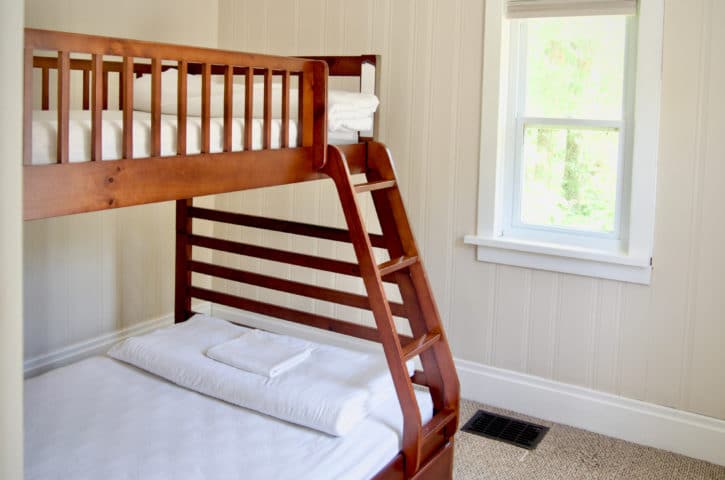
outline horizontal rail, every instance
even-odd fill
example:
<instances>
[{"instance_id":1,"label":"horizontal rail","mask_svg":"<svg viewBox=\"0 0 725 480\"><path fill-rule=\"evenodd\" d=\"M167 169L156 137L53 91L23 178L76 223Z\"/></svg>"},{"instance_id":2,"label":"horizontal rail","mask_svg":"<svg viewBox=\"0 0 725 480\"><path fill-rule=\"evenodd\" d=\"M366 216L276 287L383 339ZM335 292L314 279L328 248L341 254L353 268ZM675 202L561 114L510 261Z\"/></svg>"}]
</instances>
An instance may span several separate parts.
<instances>
[{"instance_id":1,"label":"horizontal rail","mask_svg":"<svg viewBox=\"0 0 725 480\"><path fill-rule=\"evenodd\" d=\"M57 57L53 56L38 55L33 57L33 67L46 70L51 69L57 69ZM70 60L70 70L88 71L92 71L92 61L87 59L80 59L76 58ZM102 72L114 72L121 73L123 64L122 61L106 59L102 63L103 67ZM133 66L133 70L135 74L149 74L153 71L151 63L143 63L135 62ZM188 74L200 75L204 64L199 62L187 62ZM226 73L227 65L211 65L211 74L216 75L222 75ZM234 66L231 72L235 75L246 75L248 68L240 66ZM284 72L289 71L292 76L297 76L302 72L276 69L271 69L272 75L282 75ZM264 75L269 69L267 68L254 68L254 75ZM176 64L161 64L162 71L178 68Z\"/></svg>"},{"instance_id":2,"label":"horizontal rail","mask_svg":"<svg viewBox=\"0 0 725 480\"><path fill-rule=\"evenodd\" d=\"M373 55L363 55L359 56L302 56L301 58L316 60L320 60L326 62L331 76L352 77L358 77L362 75L362 65L369 64L375 66L377 62L377 56Z\"/></svg>"},{"instance_id":3,"label":"horizontal rail","mask_svg":"<svg viewBox=\"0 0 725 480\"><path fill-rule=\"evenodd\" d=\"M194 298L274 317L306 325L317 328L376 342L380 343L378 331L373 328L302 311L279 306L228 294L191 286L189 290L189 295ZM401 341L411 341L410 337L403 335L399 335Z\"/></svg>"},{"instance_id":4,"label":"horizontal rail","mask_svg":"<svg viewBox=\"0 0 725 480\"><path fill-rule=\"evenodd\" d=\"M269 276L193 260L188 263L188 269L194 272L233 281L307 297L329 302L367 310L371 309L368 297L361 295ZM401 317L407 317L407 313L403 304L391 302L390 306L392 314Z\"/></svg>"},{"instance_id":5,"label":"horizontal rail","mask_svg":"<svg viewBox=\"0 0 725 480\"><path fill-rule=\"evenodd\" d=\"M260 187L287 184L327 178L312 167L310 148L250 151L147 158L88 162L69 165L26 165L24 169L24 216L26 220L193 197Z\"/></svg>"},{"instance_id":6,"label":"horizontal rail","mask_svg":"<svg viewBox=\"0 0 725 480\"><path fill-rule=\"evenodd\" d=\"M440 331L433 331L419 338L417 338L402 347L403 357L406 361L412 359L428 349L437 342L441 340L441 335Z\"/></svg>"},{"instance_id":7,"label":"horizontal rail","mask_svg":"<svg viewBox=\"0 0 725 480\"><path fill-rule=\"evenodd\" d=\"M314 225L303 223L243 214L196 207L191 207L188 213L190 217L235 225L281 232L348 243L352 242L349 231L342 229ZM373 246L381 248L387 247L383 235L369 234Z\"/></svg>"},{"instance_id":8,"label":"horizontal rail","mask_svg":"<svg viewBox=\"0 0 725 480\"><path fill-rule=\"evenodd\" d=\"M259 258L267 260L336 273L350 276L361 277L359 264L298 253L266 247L197 235L189 235L188 240L191 245L241 255ZM393 279L384 280L394 284Z\"/></svg>"},{"instance_id":9,"label":"horizontal rail","mask_svg":"<svg viewBox=\"0 0 725 480\"><path fill-rule=\"evenodd\" d=\"M131 56L139 58L158 58L173 60L185 59L190 63L249 66L262 66L276 70L304 71L311 60L292 57L288 57L253 53L239 52L197 47L90 35L35 29L25 29L25 46L36 50L59 50L82 53L121 56Z\"/></svg>"},{"instance_id":10,"label":"horizontal rail","mask_svg":"<svg viewBox=\"0 0 725 480\"><path fill-rule=\"evenodd\" d=\"M164 201L189 198L219 193L323 179L328 177L314 169L309 160L309 153L303 148L190 155L186 156L87 162L68 165L25 165L23 174L24 188L24 221ZM351 173L362 173L366 169L365 144L352 144L343 148ZM208 168L212 162L215 168Z\"/></svg>"}]
</instances>

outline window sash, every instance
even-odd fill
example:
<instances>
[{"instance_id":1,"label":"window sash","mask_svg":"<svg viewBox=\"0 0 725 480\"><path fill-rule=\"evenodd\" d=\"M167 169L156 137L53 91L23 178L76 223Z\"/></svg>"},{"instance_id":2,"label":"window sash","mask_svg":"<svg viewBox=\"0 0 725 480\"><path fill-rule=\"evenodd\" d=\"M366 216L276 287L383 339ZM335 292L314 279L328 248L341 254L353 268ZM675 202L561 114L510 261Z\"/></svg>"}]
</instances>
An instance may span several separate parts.
<instances>
[{"instance_id":1,"label":"window sash","mask_svg":"<svg viewBox=\"0 0 725 480\"><path fill-rule=\"evenodd\" d=\"M575 16L614 15L637 15L638 0L507 0L506 15L509 19L520 18L554 17Z\"/></svg>"},{"instance_id":2,"label":"window sash","mask_svg":"<svg viewBox=\"0 0 725 480\"><path fill-rule=\"evenodd\" d=\"M516 120L515 146L513 172L512 199L512 205L510 221L510 228L504 230L504 234L516 232L517 236L521 236L526 231L550 232L556 234L564 234L589 238L599 238L613 240L619 240L622 235L621 213L623 208L623 172L625 165L623 152L624 142L624 121L596 120L585 120L565 118L547 118L521 117ZM617 182L615 196L615 208L613 224L614 229L610 232L606 232L564 225L548 225L528 223L523 220L523 197L525 162L523 154L524 146L524 135L526 127L537 127L540 126L549 126L562 129L573 128L580 130L609 130L616 131L619 136L617 163ZM571 242L572 237L568 237L559 241ZM584 240L585 244L592 240Z\"/></svg>"},{"instance_id":3,"label":"window sash","mask_svg":"<svg viewBox=\"0 0 725 480\"><path fill-rule=\"evenodd\" d=\"M537 238L548 233L557 236L557 242L586 244L597 238L604 242L615 242L615 244L625 241L628 234L625 211L629 206L627 173L630 168L629 162L631 135L631 100L634 70L630 63L633 45L635 22L629 21L626 31L625 58L625 74L624 81L622 118L615 120L525 116L526 98L525 82L527 66L527 30L525 22L517 22L511 30L510 48L513 53L510 76L510 93L513 94L509 103L508 140L509 156L512 160L507 169L508 200L504 202L502 229L501 233L505 236L512 235L518 237L532 236ZM524 131L527 126L538 126L571 127L585 129L611 129L619 132L619 152L617 162L617 187L615 205L614 232L604 232L557 225L542 225L525 223L522 218L523 179L524 165L523 151L524 141Z\"/></svg>"}]
</instances>

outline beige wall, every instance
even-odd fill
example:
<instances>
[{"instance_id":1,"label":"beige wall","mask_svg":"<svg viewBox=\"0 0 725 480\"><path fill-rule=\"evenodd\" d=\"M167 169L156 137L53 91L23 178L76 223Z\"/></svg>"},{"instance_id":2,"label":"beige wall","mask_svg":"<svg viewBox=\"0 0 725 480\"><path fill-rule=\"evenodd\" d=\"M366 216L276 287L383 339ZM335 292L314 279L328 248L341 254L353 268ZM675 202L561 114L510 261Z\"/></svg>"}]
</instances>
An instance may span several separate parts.
<instances>
[{"instance_id":1,"label":"beige wall","mask_svg":"<svg viewBox=\"0 0 725 480\"><path fill-rule=\"evenodd\" d=\"M22 390L22 281L22 219L21 215L22 155L22 99L17 93L22 89L22 47L23 0L9 0L0 3L0 61L7 71L0 77L0 115L3 127L0 132L0 224L0 437L0 478L7 480L19 480L23 479Z\"/></svg>"},{"instance_id":2,"label":"beige wall","mask_svg":"<svg viewBox=\"0 0 725 480\"><path fill-rule=\"evenodd\" d=\"M173 307L174 214L171 202L25 223L24 283L25 287L25 358L31 359L124 327L170 313ZM87 0L27 0L25 26L211 47L217 46L217 1L167 0L152 1L134 0L118 2Z\"/></svg>"},{"instance_id":3,"label":"beige wall","mask_svg":"<svg viewBox=\"0 0 725 480\"><path fill-rule=\"evenodd\" d=\"M462 236L475 232L480 116L483 7L481 0L357 0L331 2L323 0L272 2L219 0L219 47L289 54L341 54L378 53L383 55L380 138L391 147L412 221L457 357L725 419L725 348L725 297L721 272L725 270L725 228L720 211L725 200L725 92L725 59L719 47L725 43L725 4L718 0L667 0L666 5L663 96L653 283L648 287L624 283L476 262L474 248L462 245ZM267 193L250 192L220 197L216 206L338 224L342 221L333 192L325 185L303 185ZM324 254L350 255L323 242L286 240L249 233L246 238ZM252 290L255 296L361 320L359 313ZM297 269L261 266L277 274L358 289L358 284ZM221 229L223 235L239 235L236 231Z\"/></svg>"}]
</instances>

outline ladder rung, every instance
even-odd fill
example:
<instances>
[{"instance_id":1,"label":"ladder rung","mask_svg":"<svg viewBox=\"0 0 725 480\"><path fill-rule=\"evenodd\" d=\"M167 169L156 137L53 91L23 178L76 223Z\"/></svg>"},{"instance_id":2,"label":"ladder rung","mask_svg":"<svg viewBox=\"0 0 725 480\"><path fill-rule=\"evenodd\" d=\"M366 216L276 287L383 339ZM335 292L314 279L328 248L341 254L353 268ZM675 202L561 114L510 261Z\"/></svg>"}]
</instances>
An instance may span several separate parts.
<instances>
[{"instance_id":1,"label":"ladder rung","mask_svg":"<svg viewBox=\"0 0 725 480\"><path fill-rule=\"evenodd\" d=\"M429 422L422 426L422 438L424 442L432 435L438 432L456 418L457 414L455 410L446 410L444 409L434 415Z\"/></svg>"},{"instance_id":2,"label":"ladder rung","mask_svg":"<svg viewBox=\"0 0 725 480\"><path fill-rule=\"evenodd\" d=\"M403 347L403 356L405 361L407 361L423 352L440 340L441 334L439 331L435 330L421 337L414 339Z\"/></svg>"},{"instance_id":3,"label":"ladder rung","mask_svg":"<svg viewBox=\"0 0 725 480\"><path fill-rule=\"evenodd\" d=\"M408 267L419 261L417 256L406 257L408 256L402 256L390 260L378 265L381 277L388 275L397 271Z\"/></svg>"},{"instance_id":4,"label":"ladder rung","mask_svg":"<svg viewBox=\"0 0 725 480\"><path fill-rule=\"evenodd\" d=\"M377 181L373 181L368 183L358 184L353 187L357 193L361 193L389 188L390 188L396 185L395 180L381 180Z\"/></svg>"}]
</instances>

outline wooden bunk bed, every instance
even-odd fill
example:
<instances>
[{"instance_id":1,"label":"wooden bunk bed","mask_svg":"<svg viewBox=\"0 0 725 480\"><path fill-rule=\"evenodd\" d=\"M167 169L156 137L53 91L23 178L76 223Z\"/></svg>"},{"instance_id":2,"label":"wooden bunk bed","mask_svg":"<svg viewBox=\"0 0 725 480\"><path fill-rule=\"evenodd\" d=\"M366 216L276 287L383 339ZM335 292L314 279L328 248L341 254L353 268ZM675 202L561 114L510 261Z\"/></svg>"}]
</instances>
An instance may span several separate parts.
<instances>
[{"instance_id":1,"label":"wooden bunk bed","mask_svg":"<svg viewBox=\"0 0 725 480\"><path fill-rule=\"evenodd\" d=\"M24 219L29 220L164 201L176 200L176 249L175 318L177 323L192 317L192 297L381 343L403 414L402 450L374 478L378 479L443 479L452 477L453 439L458 420L459 388L452 357L426 274L407 219L389 150L371 138L360 138L357 143L336 146L327 143L327 76L359 77L377 63L375 56L294 58L254 54L28 29L25 33L24 146ZM321 179L333 179L348 226L347 230L195 207L193 197ZM349 243L354 247L357 264L204 236L193 231L193 218ZM377 327L373 328L203 288L192 284L193 272L372 311ZM193 246L363 278L367 297L198 261L192 256ZM33 165L33 74L41 74L41 108L49 109L50 71L57 70L57 146L54 164ZM90 162L69 163L70 71L83 71L83 108L91 112ZM133 158L133 79L142 74L151 74L150 155L146 158ZM177 134L175 155L161 156L161 74L170 67L178 68ZM109 75L119 75L119 110L123 110L122 159L103 161L102 116L109 103ZM201 75L201 153L187 154L187 74ZM224 86L223 151L210 152L210 98L212 75L222 75ZM241 80L246 90L242 152L232 150L232 84ZM252 107L255 78L263 80L263 112L262 149L252 150ZM271 148L272 83L282 82L280 148ZM357 196L370 192L383 234L368 234ZM422 423L413 384L427 386L433 401L433 417L426 423ZM296 83L298 146L289 143L291 88ZM398 285L403 303L389 302L383 285L387 282ZM413 337L398 334L393 315L408 318ZM423 368L410 376L405 362L418 356ZM378 265L372 248L385 248L391 260ZM367 182L355 185L350 177L354 174L365 174Z\"/></svg>"}]
</instances>

